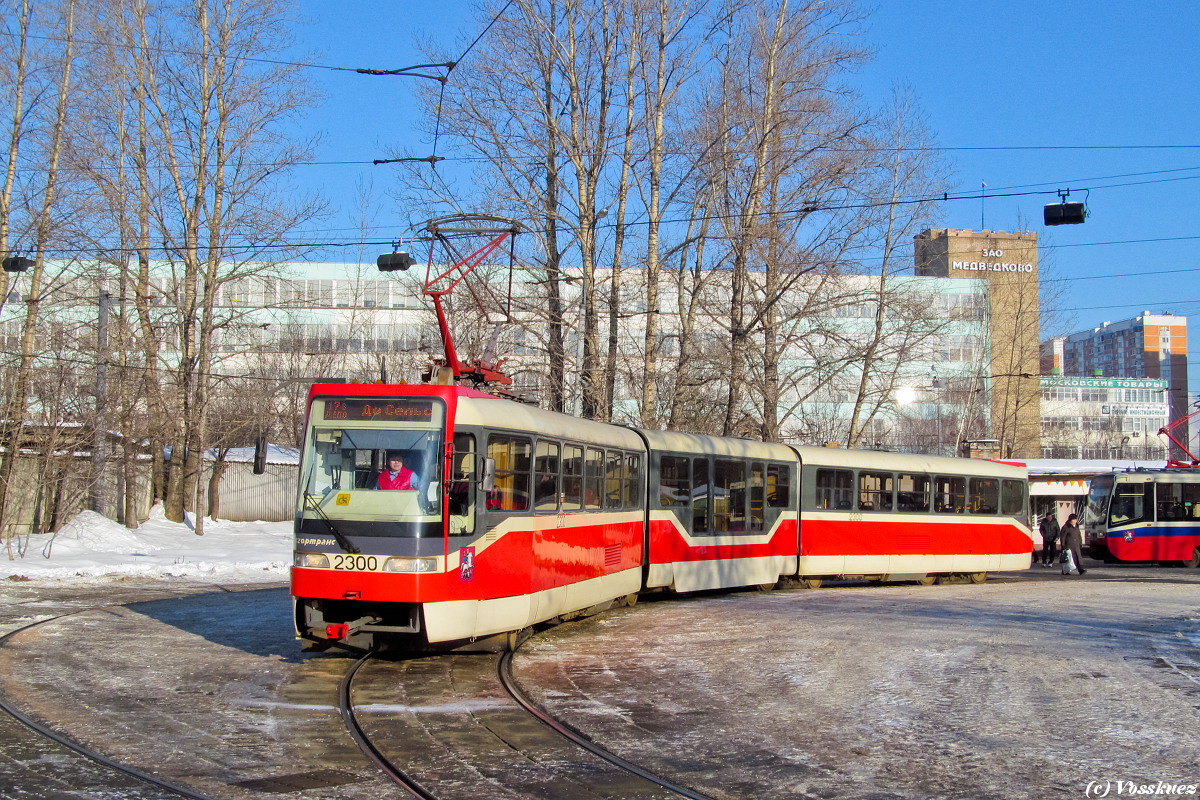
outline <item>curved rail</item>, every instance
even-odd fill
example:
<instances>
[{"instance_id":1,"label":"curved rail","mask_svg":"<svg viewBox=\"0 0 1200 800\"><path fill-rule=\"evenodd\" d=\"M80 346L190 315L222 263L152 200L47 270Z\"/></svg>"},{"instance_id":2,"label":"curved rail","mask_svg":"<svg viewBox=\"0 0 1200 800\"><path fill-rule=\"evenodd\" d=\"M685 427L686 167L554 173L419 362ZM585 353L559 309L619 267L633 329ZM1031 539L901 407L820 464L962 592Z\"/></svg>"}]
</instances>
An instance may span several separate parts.
<instances>
[{"instance_id":1,"label":"curved rail","mask_svg":"<svg viewBox=\"0 0 1200 800\"><path fill-rule=\"evenodd\" d=\"M365 754L390 778L405 789L413 796L422 800L438 800L436 796L424 788L412 778L395 766L370 740L359 724L353 710L351 699L351 685L356 672L375 654L368 650L346 673L339 684L338 695L338 708L346 728L360 749Z\"/></svg>"},{"instance_id":2,"label":"curved rail","mask_svg":"<svg viewBox=\"0 0 1200 800\"><path fill-rule=\"evenodd\" d=\"M670 791L692 800L713 800L709 796L673 783L650 772L637 765L622 758L599 746L581 732L554 718L535 704L524 694L512 673L511 661L514 650L505 652L499 659L498 668L499 677L509 695L531 715L570 741L615 766Z\"/></svg>"},{"instance_id":3,"label":"curved rail","mask_svg":"<svg viewBox=\"0 0 1200 800\"><path fill-rule=\"evenodd\" d=\"M11 705L0 694L0 709L28 728L89 759L108 768L135 778L181 796L198 800L215 800L215 798L163 780L132 767L122 764L67 737L32 719ZM14 630L0 637L0 648L15 635L32 629L43 624L70 616L82 612L76 611L29 624Z\"/></svg>"}]
</instances>

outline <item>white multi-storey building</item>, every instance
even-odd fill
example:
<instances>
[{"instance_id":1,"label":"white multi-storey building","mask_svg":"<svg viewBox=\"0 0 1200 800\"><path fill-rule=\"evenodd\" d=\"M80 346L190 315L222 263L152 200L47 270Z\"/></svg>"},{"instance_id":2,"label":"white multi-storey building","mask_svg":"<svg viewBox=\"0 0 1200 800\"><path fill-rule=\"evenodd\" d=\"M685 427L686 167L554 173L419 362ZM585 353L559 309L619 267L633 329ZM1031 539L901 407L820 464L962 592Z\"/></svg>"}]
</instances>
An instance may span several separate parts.
<instances>
[{"instance_id":1,"label":"white multi-storey building","mask_svg":"<svg viewBox=\"0 0 1200 800\"><path fill-rule=\"evenodd\" d=\"M889 276L853 275L810 275L797 280L772 309L779 378L778 415L781 439L806 443L843 442L854 415L865 432L858 445L952 454L960 441L987 437L991 408L988 282L976 278ZM420 265L407 272L380 273L373 263L295 263L257 270L248 277L223 282L216 294L216 370L226 374L285 375L294 378L417 381L430 360L442 354L436 319L421 287L426 273ZM664 270L660 277L658 328L660 398L685 397L690 415L674 423L685 430L709 421L727 383L729 356L729 271L687 274ZM480 358L489 347L515 381L515 390L536 402L547 400L549 362L544 280L517 269L511 288L505 279L493 282L489 316L478 312L471 294L459 290L447 302L461 358ZM614 419L639 422L639 393L647 318L643 272L629 268L621 273ZM96 292L81 280L70 286L76 297L44 308L48 331L74 330L78 385L88 387L88 330L94 330ZM580 386L580 280L569 269L559 285L563 299L566 408L577 411ZM160 357L168 364L179 343L170 321L177 292L165 268L153 282L157 295L150 299L164 312ZM761 409L762 395L753 383L762 379L764 341L760 322L750 342L747 405ZM613 275L603 270L594 275L602 355L607 352L608 302ZM16 345L21 320L19 286L0 319L0 344ZM680 345L686 337L693 346L686 354ZM116 299L110 313L121 313Z\"/></svg>"},{"instance_id":2,"label":"white multi-storey building","mask_svg":"<svg viewBox=\"0 0 1200 800\"><path fill-rule=\"evenodd\" d=\"M1193 410L1189 403L1187 349L1187 318L1167 313L1156 314L1146 311L1135 318L1116 322L1105 322L1099 326L1063 337L1052 338L1041 343L1042 374L1084 377L1151 379L1165 381L1169 415L1172 420L1181 419ZM1187 425L1173 433L1181 441L1187 442Z\"/></svg>"},{"instance_id":3,"label":"white multi-storey building","mask_svg":"<svg viewBox=\"0 0 1200 800\"><path fill-rule=\"evenodd\" d=\"M1166 459L1168 450L1167 441L1157 433L1170 419L1169 384L1167 380L1045 376L1041 378L1042 398L1042 455L1046 458L1140 460Z\"/></svg>"}]
</instances>

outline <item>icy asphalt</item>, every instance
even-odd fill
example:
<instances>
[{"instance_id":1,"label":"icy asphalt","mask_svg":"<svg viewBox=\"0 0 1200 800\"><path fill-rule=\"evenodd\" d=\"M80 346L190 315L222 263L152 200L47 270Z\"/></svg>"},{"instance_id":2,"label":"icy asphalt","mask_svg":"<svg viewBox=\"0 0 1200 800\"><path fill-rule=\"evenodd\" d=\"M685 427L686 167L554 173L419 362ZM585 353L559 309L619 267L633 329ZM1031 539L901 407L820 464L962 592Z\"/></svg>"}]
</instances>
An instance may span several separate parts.
<instances>
[{"instance_id":1,"label":"icy asphalt","mask_svg":"<svg viewBox=\"0 0 1200 800\"><path fill-rule=\"evenodd\" d=\"M1181 795L1200 781L1200 570L1096 565L1082 578L1040 568L974 585L935 586L846 584L811 591L744 592L648 602L548 630L523 645L515 661L516 677L548 709L620 755L721 798L1018 798L1128 796L1130 787L1175 787ZM49 581L0 583L0 635L44 619L47 623L15 635L0 648L0 692L6 701L92 748L216 797L377 798L400 795L374 774L345 734L333 706L337 680L350 663L346 658L301 655L291 635L289 598L284 586L230 586L135 579L96 585ZM22 729L4 714L0 721L0 797L155 798L172 796L122 778ZM287 792L287 779L310 788Z\"/></svg>"}]
</instances>

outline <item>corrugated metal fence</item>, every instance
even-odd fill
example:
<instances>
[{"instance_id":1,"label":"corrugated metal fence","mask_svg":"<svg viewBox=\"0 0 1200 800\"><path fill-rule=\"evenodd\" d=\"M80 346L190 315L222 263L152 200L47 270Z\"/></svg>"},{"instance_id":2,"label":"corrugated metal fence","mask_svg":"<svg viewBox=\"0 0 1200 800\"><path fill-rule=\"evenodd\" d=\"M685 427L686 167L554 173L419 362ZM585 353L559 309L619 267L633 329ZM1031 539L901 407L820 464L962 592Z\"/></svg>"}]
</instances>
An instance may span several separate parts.
<instances>
[{"instance_id":1,"label":"corrugated metal fence","mask_svg":"<svg viewBox=\"0 0 1200 800\"><path fill-rule=\"evenodd\" d=\"M265 474L254 475L251 463L231 463L225 465L218 487L216 508L208 511L207 516L230 521L284 521L294 519L296 498L298 465L267 463ZM206 482L211 473L213 466L211 462L206 465Z\"/></svg>"}]
</instances>

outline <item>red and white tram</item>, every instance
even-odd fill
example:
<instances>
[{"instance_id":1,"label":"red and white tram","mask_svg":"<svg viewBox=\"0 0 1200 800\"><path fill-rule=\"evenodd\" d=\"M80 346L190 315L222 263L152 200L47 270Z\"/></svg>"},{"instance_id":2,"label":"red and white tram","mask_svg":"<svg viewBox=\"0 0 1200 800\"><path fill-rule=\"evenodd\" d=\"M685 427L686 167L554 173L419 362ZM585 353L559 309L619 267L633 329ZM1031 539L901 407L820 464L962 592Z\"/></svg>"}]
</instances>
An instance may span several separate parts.
<instances>
[{"instance_id":1,"label":"red and white tram","mask_svg":"<svg viewBox=\"0 0 1200 800\"><path fill-rule=\"evenodd\" d=\"M306 442L301 468L292 582L298 635L311 650L331 647L416 649L500 643L535 623L572 617L634 600L640 591L666 589L682 592L772 585L789 576L816 585L821 579L847 576L930 581L941 575L970 575L981 581L988 571L1028 568L1032 547L1024 469L991 462L790 446L725 438L638 430L569 417L453 385L317 384L310 391ZM379 475L402 461L404 480L380 482ZM399 483L408 489L380 490Z\"/></svg>"},{"instance_id":2,"label":"red and white tram","mask_svg":"<svg viewBox=\"0 0 1200 800\"><path fill-rule=\"evenodd\" d=\"M869 577L885 580L915 580L931 584L938 576L965 575L981 583L988 572L1029 569L1033 542L1029 523L1027 477L1025 468L991 461L828 448L796 447L801 466L799 574L811 586L824 577Z\"/></svg>"}]
</instances>

